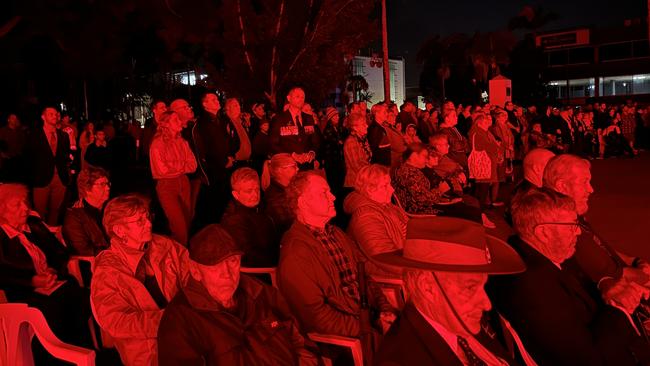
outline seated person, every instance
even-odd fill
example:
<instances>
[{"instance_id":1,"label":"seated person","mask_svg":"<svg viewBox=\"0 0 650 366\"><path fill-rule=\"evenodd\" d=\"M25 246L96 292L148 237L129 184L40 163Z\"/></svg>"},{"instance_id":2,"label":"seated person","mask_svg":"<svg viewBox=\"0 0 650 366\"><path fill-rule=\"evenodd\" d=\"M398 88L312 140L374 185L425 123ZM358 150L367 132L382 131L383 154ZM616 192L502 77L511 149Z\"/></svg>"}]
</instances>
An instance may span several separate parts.
<instances>
[{"instance_id":1,"label":"seated person","mask_svg":"<svg viewBox=\"0 0 650 366\"><path fill-rule=\"evenodd\" d=\"M429 154L438 156L438 163L434 168L435 172L444 179L449 181L453 190L456 194L462 194L463 190L467 185L467 176L465 171L461 165L454 160L448 157L449 147L448 136L445 134L437 133L429 138Z\"/></svg>"},{"instance_id":2,"label":"seated person","mask_svg":"<svg viewBox=\"0 0 650 366\"><path fill-rule=\"evenodd\" d=\"M436 217L436 225L431 225L431 219L415 218L409 222L403 251L375 255L373 259L386 265L398 266L404 269L404 284L410 297L400 317L385 336L374 359L376 365L517 365L507 341L509 333L499 324L499 314L493 311L484 289L489 275L510 274L524 271L525 267L518 255L505 242L486 234L481 225L456 218ZM527 354L522 345L516 344L520 354Z\"/></svg>"},{"instance_id":3,"label":"seated person","mask_svg":"<svg viewBox=\"0 0 650 366\"><path fill-rule=\"evenodd\" d=\"M286 195L285 188L298 171L298 166L295 160L287 153L274 154L269 163L270 184L266 189L264 193L264 205L265 213L273 220L279 235L287 231L293 222L293 215L288 208L286 202Z\"/></svg>"},{"instance_id":4,"label":"seated person","mask_svg":"<svg viewBox=\"0 0 650 366\"><path fill-rule=\"evenodd\" d=\"M189 263L191 276L167 307L160 322L158 338L159 366L223 365L232 366L261 365L318 365L318 359L305 348L305 340L301 335L285 301L275 289L239 271L243 253L233 239L220 225L212 224L203 229L190 240Z\"/></svg>"},{"instance_id":5,"label":"seated person","mask_svg":"<svg viewBox=\"0 0 650 366\"><path fill-rule=\"evenodd\" d=\"M105 204L109 197L110 191L110 183L108 179L108 174L104 169L91 166L87 166L82 170L77 178L77 183L80 200L71 208L67 210L64 221L62 232L68 246L73 254L85 256L94 256L108 247L108 241L103 230L102 223L102 212Z\"/></svg>"},{"instance_id":6,"label":"seated person","mask_svg":"<svg viewBox=\"0 0 650 366\"><path fill-rule=\"evenodd\" d=\"M296 217L294 224L284 236L282 242L278 275L278 285L304 332L315 332L352 337L358 337L360 333L360 295L357 277L357 256L353 242L341 229L327 223L336 215L334 204L334 198L325 179L312 172L300 172L291 182L287 189L287 199ZM373 282L369 281L367 300L376 317L375 324L382 332L386 331L395 318L395 313L380 290Z\"/></svg>"},{"instance_id":7,"label":"seated person","mask_svg":"<svg viewBox=\"0 0 650 366\"><path fill-rule=\"evenodd\" d=\"M259 206L260 198L260 187L258 175L253 169L245 167L236 170L231 176L231 182L233 200L228 205L222 218L221 223L223 227L235 240L240 249L244 252L242 264L247 267L276 267L279 255L279 238L272 219L260 210Z\"/></svg>"},{"instance_id":8,"label":"seated person","mask_svg":"<svg viewBox=\"0 0 650 366\"><path fill-rule=\"evenodd\" d=\"M510 243L523 259L527 268L524 273L490 278L486 290L496 310L510 322L535 361L541 365L627 365L648 364L650 355L647 342L639 336L623 311L606 304L578 279L576 272L564 263L575 253L576 240L580 230L575 202L571 198L542 187L516 196L511 204L514 227L519 235L511 238Z\"/></svg>"},{"instance_id":9,"label":"seated person","mask_svg":"<svg viewBox=\"0 0 650 366\"><path fill-rule=\"evenodd\" d=\"M126 366L139 365L154 365L158 364L157 349L157 335L159 323L166 306L185 282L189 274L188 253L184 247L167 237L152 234L148 201L141 196L129 194L112 199L106 206L102 222L110 240L110 247L97 255L91 286L91 304L95 318L100 327L113 338L121 359Z\"/></svg>"},{"instance_id":10,"label":"seated person","mask_svg":"<svg viewBox=\"0 0 650 366\"><path fill-rule=\"evenodd\" d=\"M90 336L87 323L90 316L90 309L87 292L79 287L76 281L67 274L67 263L69 258L64 246L49 229L35 212L31 211L28 205L28 188L19 184L0 184L0 287L5 293L8 301L25 303L40 310L44 315L51 329L62 341L78 345L89 345Z\"/></svg>"},{"instance_id":11,"label":"seated person","mask_svg":"<svg viewBox=\"0 0 650 366\"><path fill-rule=\"evenodd\" d=\"M621 132L620 123L620 117L617 113L617 117L613 119L611 125L609 126L603 131L605 147L605 156L607 157L624 155L631 156L637 155L637 153L633 150L628 141Z\"/></svg>"},{"instance_id":12,"label":"seated person","mask_svg":"<svg viewBox=\"0 0 650 366\"><path fill-rule=\"evenodd\" d=\"M462 198L445 199L438 190L432 189L429 181L421 169L425 168L428 157L428 151L425 145L421 144L410 144L404 154L404 162L394 173L392 182L396 195L405 211L411 214L436 214L446 216L452 216L472 220L478 222L482 222L481 210L479 208L468 206L462 203Z\"/></svg>"},{"instance_id":13,"label":"seated person","mask_svg":"<svg viewBox=\"0 0 650 366\"><path fill-rule=\"evenodd\" d=\"M392 195L394 191L392 187L388 168L378 164L374 164L362 168L356 176L355 191L351 192L345 199L343 207L346 213L352 216L347 231L348 235L359 245L363 254L368 257L381 253L402 249L406 234L407 214L399 207L391 203ZM380 265L369 260L366 264L366 271L371 275L377 275L385 277L401 278L401 269L387 266Z\"/></svg>"}]
</instances>

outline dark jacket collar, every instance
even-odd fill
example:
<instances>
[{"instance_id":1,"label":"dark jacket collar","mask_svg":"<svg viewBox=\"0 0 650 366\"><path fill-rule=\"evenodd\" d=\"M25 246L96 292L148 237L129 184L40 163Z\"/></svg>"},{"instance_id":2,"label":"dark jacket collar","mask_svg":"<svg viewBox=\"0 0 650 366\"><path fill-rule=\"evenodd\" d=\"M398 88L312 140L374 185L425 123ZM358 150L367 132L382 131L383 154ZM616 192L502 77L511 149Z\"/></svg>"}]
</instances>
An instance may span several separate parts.
<instances>
[{"instance_id":1,"label":"dark jacket collar","mask_svg":"<svg viewBox=\"0 0 650 366\"><path fill-rule=\"evenodd\" d=\"M444 340L420 313L411 302L406 304L402 313L402 321L408 322L413 329L416 335L421 341L421 343L429 354L431 359L438 361L434 364L447 365L463 365L455 354Z\"/></svg>"},{"instance_id":2,"label":"dark jacket collar","mask_svg":"<svg viewBox=\"0 0 650 366\"><path fill-rule=\"evenodd\" d=\"M201 282L190 276L188 279L186 284L183 288L183 293L191 307L197 310L204 311L223 311L225 310L208 292ZM234 296L238 302L237 307L241 306L241 301L254 301L262 291L263 285L247 277L243 273L240 277L240 281Z\"/></svg>"}]
</instances>

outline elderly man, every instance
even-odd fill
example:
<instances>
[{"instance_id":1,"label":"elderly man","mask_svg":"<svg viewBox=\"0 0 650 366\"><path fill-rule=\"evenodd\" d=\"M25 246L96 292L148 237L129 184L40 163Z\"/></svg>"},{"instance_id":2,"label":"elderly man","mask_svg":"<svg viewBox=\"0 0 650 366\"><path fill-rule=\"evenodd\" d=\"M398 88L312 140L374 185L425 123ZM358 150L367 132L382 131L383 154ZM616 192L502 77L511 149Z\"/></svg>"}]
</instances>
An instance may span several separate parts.
<instances>
[{"instance_id":1,"label":"elderly man","mask_svg":"<svg viewBox=\"0 0 650 366\"><path fill-rule=\"evenodd\" d=\"M343 146L343 153L345 161L345 172L344 187L350 188L354 186L357 173L364 167L370 165L372 153L367 138L367 126L365 117L359 113L348 115L348 126L350 130L350 134L346 139Z\"/></svg>"},{"instance_id":2,"label":"elderly man","mask_svg":"<svg viewBox=\"0 0 650 366\"><path fill-rule=\"evenodd\" d=\"M286 153L281 153L273 156L270 161L269 165L270 182L265 191L264 211L273 221L280 235L287 231L293 222L294 216L287 206L286 189L292 179L298 173L298 165L291 155Z\"/></svg>"},{"instance_id":3,"label":"elderly man","mask_svg":"<svg viewBox=\"0 0 650 366\"><path fill-rule=\"evenodd\" d=\"M260 201L260 186L258 174L251 168L245 167L236 170L231 177L232 194L233 199L228 206L221 221L222 225L235 240L244 253L242 263L247 267L269 267L277 265L279 254L279 236L273 221L267 214L262 211L259 205Z\"/></svg>"},{"instance_id":4,"label":"elderly man","mask_svg":"<svg viewBox=\"0 0 650 366\"><path fill-rule=\"evenodd\" d=\"M159 365L208 365L212 366L279 365L318 365L318 359L305 348L305 342L284 300L274 288L263 284L255 278L240 274L240 266L243 253L229 234L217 224L207 226L190 240L189 262L191 277L169 304L160 322L158 338Z\"/></svg>"},{"instance_id":5,"label":"elderly man","mask_svg":"<svg viewBox=\"0 0 650 366\"><path fill-rule=\"evenodd\" d=\"M371 162L374 163L390 167L391 165L391 143L387 132L385 126L388 125L388 109L387 105L383 103L372 105L371 112L371 122L368 126L367 135L369 145L371 149Z\"/></svg>"},{"instance_id":6,"label":"elderly man","mask_svg":"<svg viewBox=\"0 0 650 366\"><path fill-rule=\"evenodd\" d=\"M321 134L312 116L302 111L305 104L305 94L303 88L295 87L290 90L287 96L288 109L274 118L271 124L270 137L270 146L272 154L281 153L290 153L302 169L313 169L316 157L316 153L319 149L321 140Z\"/></svg>"},{"instance_id":7,"label":"elderly man","mask_svg":"<svg viewBox=\"0 0 650 366\"><path fill-rule=\"evenodd\" d=\"M181 135L188 143L192 152L196 151L192 137L192 130L196 122L196 119L192 108L186 100L182 99L175 99L170 105L170 110L176 113L177 116L183 127ZM201 174L198 169L192 173L188 174L188 176L190 183L190 214L193 219L195 211L197 201L201 186Z\"/></svg>"},{"instance_id":8,"label":"elderly man","mask_svg":"<svg viewBox=\"0 0 650 366\"><path fill-rule=\"evenodd\" d=\"M398 321L393 325L383 341L375 358L375 365L518 365L513 356L518 351L527 362L529 358L520 341L515 349L510 349L503 336L507 334L499 321L499 315L494 312L486 314L492 307L484 289L489 274L510 274L524 271L525 267L518 255L504 242L485 233L481 225L460 219L439 217L434 219L415 218L409 221L403 250L375 255L373 259L383 264L404 268L404 285L410 297Z\"/></svg>"},{"instance_id":9,"label":"elderly man","mask_svg":"<svg viewBox=\"0 0 650 366\"><path fill-rule=\"evenodd\" d=\"M627 312L631 314L639 304L640 300L648 290L650 283L648 276L650 272L650 265L642 259L629 257L610 248L605 246L593 232L584 217L588 209L588 199L594 191L591 185L590 163L586 160L570 154L565 154L553 158L548 163L544 171L543 183L544 187L566 195L574 200L579 220L585 232L579 236L575 254L568 264L587 275L583 279L596 285L606 303L612 303L625 308Z\"/></svg>"},{"instance_id":10,"label":"elderly man","mask_svg":"<svg viewBox=\"0 0 650 366\"><path fill-rule=\"evenodd\" d=\"M604 303L585 286L566 262L574 253L580 229L575 203L571 198L542 187L516 196L512 206L514 226L519 235L511 239L510 243L520 254L527 266L527 271L520 274L489 279L486 289L496 309L511 322L535 360L542 365L624 365L647 364L650 357L647 342L639 336L623 311Z\"/></svg>"},{"instance_id":11,"label":"elderly man","mask_svg":"<svg viewBox=\"0 0 650 366\"><path fill-rule=\"evenodd\" d=\"M296 216L296 220L290 230L284 235L281 248L278 280L279 288L305 331L353 337L360 336L360 295L357 277L357 257L352 240L338 228L327 223L336 215L334 207L334 199L324 178L312 172L303 172L296 175L287 188L287 196L289 204ZM376 325L385 332L395 318L393 310L379 289L371 282L369 287L368 302L378 316Z\"/></svg>"},{"instance_id":12,"label":"elderly man","mask_svg":"<svg viewBox=\"0 0 650 366\"><path fill-rule=\"evenodd\" d=\"M242 114L241 110L241 106L239 102L235 97L226 99L224 107L226 116L229 120L231 125L234 126L235 130L240 142L239 150L235 154L236 161L249 161L251 154L251 143L246 127L250 125L250 121L246 119L249 114Z\"/></svg>"}]
</instances>

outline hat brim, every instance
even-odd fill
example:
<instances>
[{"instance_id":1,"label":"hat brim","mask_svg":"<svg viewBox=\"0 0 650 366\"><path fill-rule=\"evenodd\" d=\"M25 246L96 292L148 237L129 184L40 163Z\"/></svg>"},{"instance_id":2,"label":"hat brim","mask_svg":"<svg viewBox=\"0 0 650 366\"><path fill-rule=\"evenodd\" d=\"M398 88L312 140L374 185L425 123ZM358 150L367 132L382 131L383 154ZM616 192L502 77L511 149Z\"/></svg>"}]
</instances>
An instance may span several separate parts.
<instances>
[{"instance_id":1,"label":"hat brim","mask_svg":"<svg viewBox=\"0 0 650 366\"><path fill-rule=\"evenodd\" d=\"M394 266L404 268L448 272L480 273L493 274L511 274L523 272L526 268L525 264L515 250L508 244L502 240L490 235L486 235L486 240L490 253L491 260L490 263L478 265L441 264L419 261L403 257L403 251L401 250L373 255L371 259L381 264Z\"/></svg>"}]
</instances>

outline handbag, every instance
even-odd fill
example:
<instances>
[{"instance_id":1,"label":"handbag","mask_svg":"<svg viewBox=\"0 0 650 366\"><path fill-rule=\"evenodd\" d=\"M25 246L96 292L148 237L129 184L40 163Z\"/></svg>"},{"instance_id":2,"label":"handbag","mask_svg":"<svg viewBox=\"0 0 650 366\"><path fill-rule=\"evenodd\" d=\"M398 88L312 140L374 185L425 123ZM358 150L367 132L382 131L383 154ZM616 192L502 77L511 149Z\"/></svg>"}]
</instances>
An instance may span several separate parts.
<instances>
[{"instance_id":1,"label":"handbag","mask_svg":"<svg viewBox=\"0 0 650 366\"><path fill-rule=\"evenodd\" d=\"M492 174L491 161L486 151L475 151L475 133L472 137L472 150L469 155L468 160L469 173L470 177L479 180L485 180L490 178Z\"/></svg>"}]
</instances>

